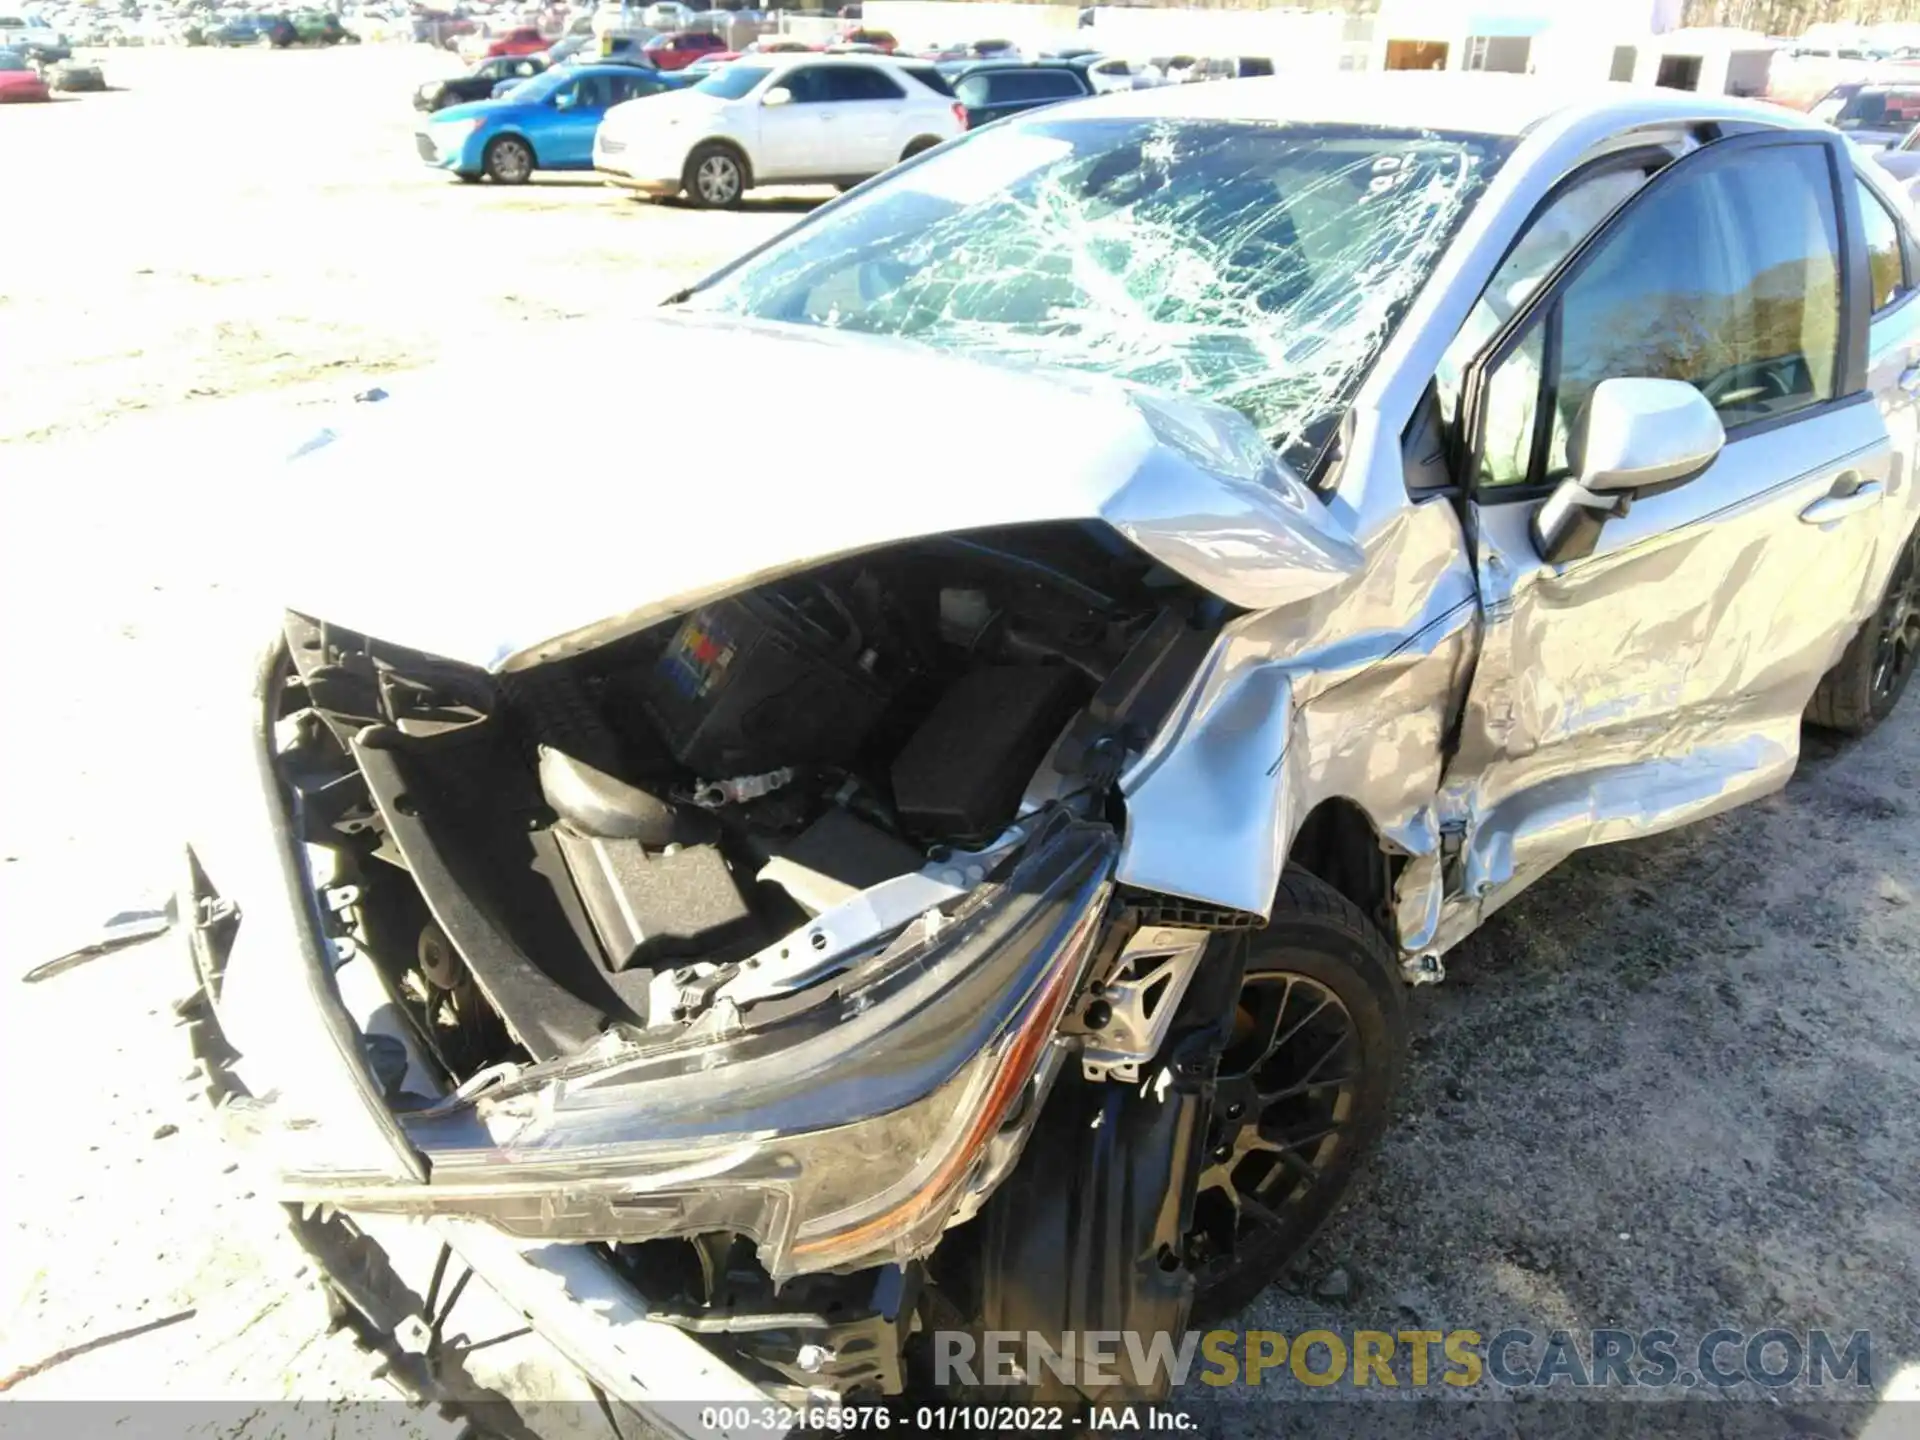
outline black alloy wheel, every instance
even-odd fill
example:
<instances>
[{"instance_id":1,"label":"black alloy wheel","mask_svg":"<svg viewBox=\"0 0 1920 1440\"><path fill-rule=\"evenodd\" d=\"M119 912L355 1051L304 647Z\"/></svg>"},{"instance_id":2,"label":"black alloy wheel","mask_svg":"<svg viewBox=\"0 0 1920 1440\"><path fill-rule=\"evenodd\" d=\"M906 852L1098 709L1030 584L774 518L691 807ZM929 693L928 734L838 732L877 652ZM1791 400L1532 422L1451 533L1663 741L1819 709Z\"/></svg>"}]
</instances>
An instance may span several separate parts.
<instances>
[{"instance_id":1,"label":"black alloy wheel","mask_svg":"<svg viewBox=\"0 0 1920 1440\"><path fill-rule=\"evenodd\" d=\"M1908 542L1891 578L1880 610L1871 624L1877 628L1871 684L1872 707L1882 717L1891 711L1914 672L1920 651L1920 530Z\"/></svg>"},{"instance_id":2,"label":"black alloy wheel","mask_svg":"<svg viewBox=\"0 0 1920 1440\"><path fill-rule=\"evenodd\" d=\"M1356 1161L1382 1131L1406 1049L1403 983L1385 937L1342 895L1297 869L1288 871L1271 923L1251 941L1228 1044L1222 1054L1187 1248L1196 1279L1195 1318L1202 1322L1222 1318L1244 1307L1279 1274L1325 1220L1352 1180Z\"/></svg>"},{"instance_id":3,"label":"black alloy wheel","mask_svg":"<svg viewBox=\"0 0 1920 1440\"><path fill-rule=\"evenodd\" d=\"M1808 707L1806 719L1824 728L1855 737L1869 733L1892 713L1920 662L1920 529L1904 541L1876 610L1856 632L1840 659L1823 678Z\"/></svg>"}]
</instances>

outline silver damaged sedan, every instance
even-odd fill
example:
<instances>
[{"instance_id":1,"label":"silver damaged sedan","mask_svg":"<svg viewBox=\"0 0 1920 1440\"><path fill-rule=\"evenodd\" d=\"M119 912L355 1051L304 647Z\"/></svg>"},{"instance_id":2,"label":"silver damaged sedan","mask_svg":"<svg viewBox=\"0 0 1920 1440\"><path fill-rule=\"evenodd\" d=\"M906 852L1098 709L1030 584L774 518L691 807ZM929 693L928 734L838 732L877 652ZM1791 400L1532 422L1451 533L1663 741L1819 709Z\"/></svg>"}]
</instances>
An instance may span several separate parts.
<instances>
[{"instance_id":1,"label":"silver damaged sedan","mask_svg":"<svg viewBox=\"0 0 1920 1440\"><path fill-rule=\"evenodd\" d=\"M472 1270L610 1395L697 1430L675 1401L924 1394L934 1343L957 1332L1179 1331L1247 1304L1327 1217L1387 1115L1407 1038L1404 992L1519 890L1580 847L1658 833L1769 794L1794 771L1803 722L1857 736L1888 720L1916 664L1920 261L1908 201L1845 139L1785 110L1684 93L1398 74L1243 82L1110 95L986 127L854 190L634 324L583 322L553 352L515 351L510 401L522 411L576 402L585 365L606 397L679 389L685 374L741 376L771 447L688 422L629 444L550 445L535 427L488 434L488 483L452 493L436 481L503 363L390 382L300 447L290 488L359 496L363 541L298 574L228 751L246 796L193 840L180 911L233 1131L259 1152L357 1308L431 1309L447 1288L394 1278L408 1243ZM1121 1356L1118 1381L1042 1369L1000 1400L1152 1399L1166 1378Z\"/></svg>"}]
</instances>

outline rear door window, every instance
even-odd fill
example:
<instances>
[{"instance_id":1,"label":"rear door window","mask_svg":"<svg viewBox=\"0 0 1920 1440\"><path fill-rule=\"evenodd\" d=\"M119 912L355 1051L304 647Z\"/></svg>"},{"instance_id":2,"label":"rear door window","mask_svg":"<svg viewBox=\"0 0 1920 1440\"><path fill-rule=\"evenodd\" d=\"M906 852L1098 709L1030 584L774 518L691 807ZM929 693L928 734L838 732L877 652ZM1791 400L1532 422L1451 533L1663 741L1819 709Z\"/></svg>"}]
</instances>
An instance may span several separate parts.
<instances>
[{"instance_id":1,"label":"rear door window","mask_svg":"<svg viewBox=\"0 0 1920 1440\"><path fill-rule=\"evenodd\" d=\"M835 98L831 91L831 83L828 77L828 66L807 66L793 69L779 82L790 92L792 104L809 104L828 103Z\"/></svg>"},{"instance_id":2,"label":"rear door window","mask_svg":"<svg viewBox=\"0 0 1920 1440\"><path fill-rule=\"evenodd\" d=\"M843 66L839 67L823 67L828 78L829 91L833 99L843 101L896 101L904 97L904 92L897 82L874 67L866 66Z\"/></svg>"},{"instance_id":3,"label":"rear door window","mask_svg":"<svg viewBox=\"0 0 1920 1440\"><path fill-rule=\"evenodd\" d=\"M924 65L903 65L898 67L916 81L943 96L950 96L954 93L949 83L934 64Z\"/></svg>"},{"instance_id":4,"label":"rear door window","mask_svg":"<svg viewBox=\"0 0 1920 1440\"><path fill-rule=\"evenodd\" d=\"M1073 97L1087 93L1077 74L1064 70L1009 70L985 72L980 78L986 80L988 103L997 103Z\"/></svg>"}]
</instances>

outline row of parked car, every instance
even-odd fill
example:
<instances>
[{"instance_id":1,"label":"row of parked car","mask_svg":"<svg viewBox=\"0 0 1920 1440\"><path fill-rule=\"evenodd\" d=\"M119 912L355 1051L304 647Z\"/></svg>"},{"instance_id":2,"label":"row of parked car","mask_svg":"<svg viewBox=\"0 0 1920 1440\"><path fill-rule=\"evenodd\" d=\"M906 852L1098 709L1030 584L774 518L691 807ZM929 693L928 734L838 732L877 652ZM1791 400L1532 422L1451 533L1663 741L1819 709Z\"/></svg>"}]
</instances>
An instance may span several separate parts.
<instances>
[{"instance_id":1,"label":"row of parked car","mask_svg":"<svg viewBox=\"0 0 1920 1440\"><path fill-rule=\"evenodd\" d=\"M1908 190L1909 196L1920 205L1920 77L1912 83L1885 81L1848 82L1835 86L1809 109L1811 117L1833 126L1869 153Z\"/></svg>"},{"instance_id":2,"label":"row of parked car","mask_svg":"<svg viewBox=\"0 0 1920 1440\"><path fill-rule=\"evenodd\" d=\"M19 17L0 17L0 103L41 102L51 100L53 91L85 91L107 89L102 67L95 62L74 58L64 40L53 32L28 27Z\"/></svg>"},{"instance_id":3,"label":"row of parked car","mask_svg":"<svg viewBox=\"0 0 1920 1440\"><path fill-rule=\"evenodd\" d=\"M1017 112L1099 93L1116 60L1088 49L1028 59L997 41L922 55L891 53L895 46L855 40L820 50L774 36L740 52L713 53L677 68L659 63L657 45L694 32L650 40L623 57L610 37L602 39L600 55L556 48L537 55L488 57L468 75L422 85L412 103L427 114L416 135L422 161L468 182L524 183L538 171L596 169L610 182L656 199L681 194L702 208L733 205L755 185L830 183L848 187L969 129Z\"/></svg>"},{"instance_id":4,"label":"row of parked car","mask_svg":"<svg viewBox=\"0 0 1920 1440\"><path fill-rule=\"evenodd\" d=\"M298 10L290 12L259 12L236 14L208 25L188 28L182 39L189 45L227 46L259 45L285 49L296 45L321 46L358 42L358 36L344 27L337 15L327 10Z\"/></svg>"}]
</instances>

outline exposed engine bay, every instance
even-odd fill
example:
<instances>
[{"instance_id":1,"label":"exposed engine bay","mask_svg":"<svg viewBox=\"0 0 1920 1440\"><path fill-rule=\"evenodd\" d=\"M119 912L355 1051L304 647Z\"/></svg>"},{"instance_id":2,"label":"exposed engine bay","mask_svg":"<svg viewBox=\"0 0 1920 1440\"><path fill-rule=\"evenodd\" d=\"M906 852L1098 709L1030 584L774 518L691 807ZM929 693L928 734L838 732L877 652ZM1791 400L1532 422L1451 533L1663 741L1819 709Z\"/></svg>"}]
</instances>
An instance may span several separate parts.
<instances>
[{"instance_id":1,"label":"exposed engine bay","mask_svg":"<svg viewBox=\"0 0 1920 1440\"><path fill-rule=\"evenodd\" d=\"M950 537L844 561L707 603L668 623L571 660L496 678L292 616L289 645L304 692L290 691L286 760L308 792L309 818L323 818L361 880L356 941L384 962L446 1073L458 1082L501 1062L555 1061L602 1034L748 1025L752 1013L844 969L909 921L961 897L1016 849L1031 818L1061 804L1101 817L1123 758L1151 734L1205 651L1220 610L1106 531L1035 526L1019 533ZM381 870L410 870L418 889L382 883Z\"/></svg>"},{"instance_id":2,"label":"exposed engine bay","mask_svg":"<svg viewBox=\"0 0 1920 1440\"><path fill-rule=\"evenodd\" d=\"M1206 931L1114 894L1110 875L1123 823L1116 782L1185 691L1228 611L1100 526L1048 525L917 542L843 560L700 604L664 623L573 657L495 676L292 614L271 742L337 963L370 961L406 1024L400 1036L362 1032L369 1069L432 1172L422 1199L385 1191L349 1203L433 1214L445 1181L461 1209L513 1233L600 1244L661 1317L727 1346L734 1362L810 1393L900 1393L910 1334L932 1315L1066 1326L1060 1293L1028 1252L1048 1234L1087 1233L1144 1257L1130 1304L1184 1304L1184 1274L1165 1267L1186 1222L1162 1190L1191 1182L1203 1082L1163 1087L1139 1117L1135 1089L1097 1084L1160 1048ZM1147 1199L1126 1199L1098 1159L1043 1186L1008 1178L1060 1087L1043 1123L1145 1135ZM986 1207L1002 1181L1024 1200L1018 1225ZM1085 1075L1062 1071L1063 1040L1086 1045ZM1199 1008L1202 1044L1221 1022L1217 994ZM1094 969L1116 982L1083 1013ZM800 1366L801 1347L844 1361Z\"/></svg>"}]
</instances>

